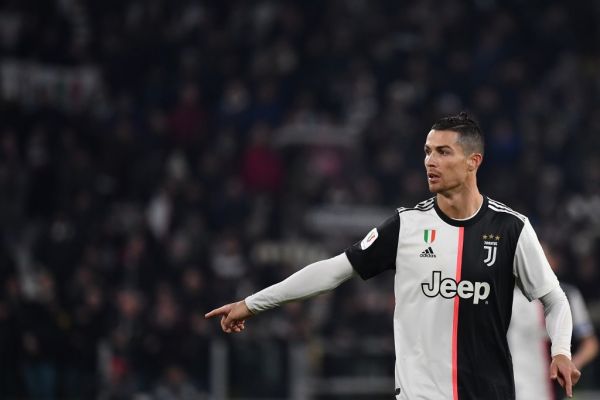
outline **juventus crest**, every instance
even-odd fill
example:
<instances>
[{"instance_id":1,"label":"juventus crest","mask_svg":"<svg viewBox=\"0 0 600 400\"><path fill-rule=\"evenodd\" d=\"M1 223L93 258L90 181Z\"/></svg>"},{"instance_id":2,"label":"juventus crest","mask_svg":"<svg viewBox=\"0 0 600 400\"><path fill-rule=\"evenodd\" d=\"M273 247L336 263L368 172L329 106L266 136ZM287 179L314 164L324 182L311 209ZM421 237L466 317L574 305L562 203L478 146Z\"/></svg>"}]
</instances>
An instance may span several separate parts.
<instances>
[{"instance_id":1,"label":"juventus crest","mask_svg":"<svg viewBox=\"0 0 600 400\"><path fill-rule=\"evenodd\" d=\"M489 235L484 234L482 238L483 238L483 247L485 251L485 259L482 261L489 267L493 266L496 260L497 252L497 247L501 237L498 235L491 234Z\"/></svg>"}]
</instances>

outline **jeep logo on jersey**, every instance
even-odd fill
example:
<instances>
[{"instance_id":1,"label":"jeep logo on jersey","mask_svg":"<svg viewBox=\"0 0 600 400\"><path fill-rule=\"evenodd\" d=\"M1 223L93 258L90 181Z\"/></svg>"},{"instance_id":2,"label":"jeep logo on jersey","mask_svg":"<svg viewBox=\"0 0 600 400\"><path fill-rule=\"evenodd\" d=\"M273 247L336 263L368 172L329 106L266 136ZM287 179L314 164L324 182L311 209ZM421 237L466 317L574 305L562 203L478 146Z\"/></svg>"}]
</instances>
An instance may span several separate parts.
<instances>
[{"instance_id":1,"label":"jeep logo on jersey","mask_svg":"<svg viewBox=\"0 0 600 400\"><path fill-rule=\"evenodd\" d=\"M474 282L463 280L457 283L454 279L450 278L441 279L441 271L432 271L432 282L421 284L423 293L428 297L435 297L439 295L448 299L453 298L458 295L461 299L468 299L473 298L473 303L478 305L481 300L487 299L490 293L490 285L486 282Z\"/></svg>"}]
</instances>

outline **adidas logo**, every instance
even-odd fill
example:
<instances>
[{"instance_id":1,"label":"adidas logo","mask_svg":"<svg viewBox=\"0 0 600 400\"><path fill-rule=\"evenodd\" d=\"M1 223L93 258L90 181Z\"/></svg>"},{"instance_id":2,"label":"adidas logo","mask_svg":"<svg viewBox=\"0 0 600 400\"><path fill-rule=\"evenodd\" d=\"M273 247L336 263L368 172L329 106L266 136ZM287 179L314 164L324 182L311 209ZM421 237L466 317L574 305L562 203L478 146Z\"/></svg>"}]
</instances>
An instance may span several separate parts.
<instances>
[{"instance_id":1,"label":"adidas logo","mask_svg":"<svg viewBox=\"0 0 600 400\"><path fill-rule=\"evenodd\" d=\"M420 257L435 258L436 256L433 251L431 247L429 247L423 251L420 255Z\"/></svg>"}]
</instances>

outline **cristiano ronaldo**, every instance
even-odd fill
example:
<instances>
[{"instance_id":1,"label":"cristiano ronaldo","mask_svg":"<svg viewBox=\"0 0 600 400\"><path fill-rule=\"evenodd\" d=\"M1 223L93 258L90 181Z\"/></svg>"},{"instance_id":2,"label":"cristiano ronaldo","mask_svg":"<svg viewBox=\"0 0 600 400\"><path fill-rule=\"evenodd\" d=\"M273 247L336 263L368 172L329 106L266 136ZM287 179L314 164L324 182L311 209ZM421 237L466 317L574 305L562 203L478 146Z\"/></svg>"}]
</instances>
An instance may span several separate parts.
<instances>
[{"instance_id":1,"label":"cristiano ronaldo","mask_svg":"<svg viewBox=\"0 0 600 400\"><path fill-rule=\"evenodd\" d=\"M395 399L504 400L516 398L511 357L506 337L511 317L513 290L516 285L529 300L538 299L544 304L547 331L552 342L549 376L561 384L569 397L581 374L571 362L570 348L572 323L568 301L547 261L536 235L528 219L505 205L481 194L478 189L476 175L483 160L483 139L478 124L464 113L437 120L427 135L424 147L424 162L429 189L435 196L412 207L401 207L388 219L370 231L364 238L335 257L310 264L284 280L240 301L222 306L206 314L206 318L220 316L223 331L229 333L242 332L249 317L287 302L308 298L333 289L355 275L368 279L386 270L394 270L395 309L393 319L396 358L395 371Z\"/></svg>"}]
</instances>

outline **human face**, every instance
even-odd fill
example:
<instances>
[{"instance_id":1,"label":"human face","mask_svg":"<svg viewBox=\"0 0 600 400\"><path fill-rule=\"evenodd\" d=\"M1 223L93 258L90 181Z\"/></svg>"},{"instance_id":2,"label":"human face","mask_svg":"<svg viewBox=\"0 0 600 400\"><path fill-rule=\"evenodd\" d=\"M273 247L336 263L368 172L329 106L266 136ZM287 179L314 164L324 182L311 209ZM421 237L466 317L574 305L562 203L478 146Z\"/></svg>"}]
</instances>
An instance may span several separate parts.
<instances>
[{"instance_id":1,"label":"human face","mask_svg":"<svg viewBox=\"0 0 600 400\"><path fill-rule=\"evenodd\" d=\"M467 180L469 176L469 161L462 147L458 142L459 135L457 132L445 130L431 130L427 136L424 148L425 154L424 162L427 174L427 178L429 189L432 193L447 193L461 188Z\"/></svg>"}]
</instances>

